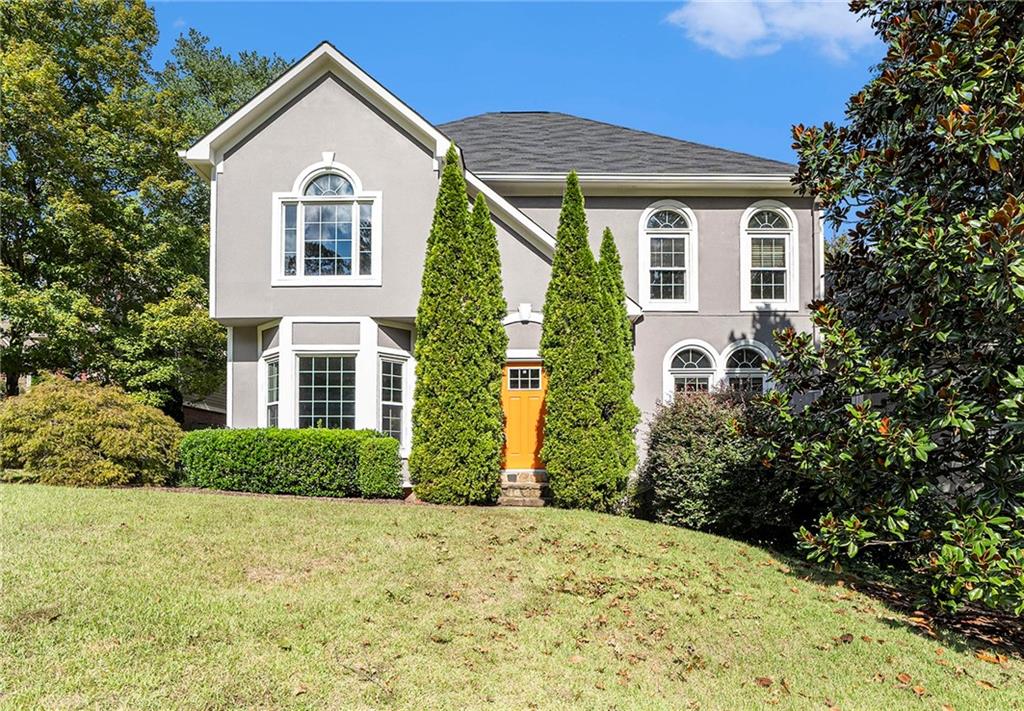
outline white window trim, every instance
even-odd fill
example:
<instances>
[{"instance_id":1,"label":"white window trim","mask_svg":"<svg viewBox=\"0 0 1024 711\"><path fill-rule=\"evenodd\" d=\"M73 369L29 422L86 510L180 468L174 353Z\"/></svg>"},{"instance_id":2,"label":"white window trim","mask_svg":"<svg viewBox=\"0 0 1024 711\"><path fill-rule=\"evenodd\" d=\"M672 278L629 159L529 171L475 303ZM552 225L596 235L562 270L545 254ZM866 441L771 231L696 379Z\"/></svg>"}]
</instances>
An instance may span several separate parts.
<instances>
[{"instance_id":1,"label":"white window trim","mask_svg":"<svg viewBox=\"0 0 1024 711\"><path fill-rule=\"evenodd\" d=\"M730 375L752 375L751 371L744 369L729 369L728 364L729 357L738 349L748 348L758 351L765 360L774 359L775 355L769 348L760 342L752 339L742 339L730 343L721 353L721 361L722 371L721 382L724 387L728 387L728 379ZM773 385L769 371L762 369L763 385L762 393L772 389Z\"/></svg>"},{"instance_id":2,"label":"white window trim","mask_svg":"<svg viewBox=\"0 0 1024 711\"><path fill-rule=\"evenodd\" d=\"M776 200L763 200L750 205L743 213L740 224L740 254L741 258L740 271L740 310L744 312L757 311L794 312L799 310L799 228L796 216L792 209L783 203ZM778 212L786 218L790 225L786 240L786 298L779 300L755 300L750 298L751 254L749 221L753 214L761 210L768 210Z\"/></svg>"},{"instance_id":3,"label":"white window trim","mask_svg":"<svg viewBox=\"0 0 1024 711\"><path fill-rule=\"evenodd\" d=\"M374 429L380 431L382 420L384 402L382 396L382 387L383 369L380 365L384 360L402 363L402 398L401 435L399 453L401 457L407 458L411 451L412 432L411 427L412 398L414 393L411 386L414 378L414 359L408 354L401 350L383 347L378 347L377 386L376 396L377 404L377 417Z\"/></svg>"},{"instance_id":4,"label":"white window trim","mask_svg":"<svg viewBox=\"0 0 1024 711\"><path fill-rule=\"evenodd\" d=\"M672 360L679 351L688 348L696 348L705 352L711 359L713 366L710 373L710 390L727 387L727 378L731 371L727 367L729 356L737 349L748 347L757 350L767 359L775 359L775 354L764 344L753 339L740 339L729 343L720 353L707 342L699 339L684 339L672 345L666 352L663 358L663 403L672 403L675 392L674 374L671 368ZM773 385L769 372L764 371L764 387L767 392ZM700 373L706 371L694 371Z\"/></svg>"},{"instance_id":5,"label":"white window trim","mask_svg":"<svg viewBox=\"0 0 1024 711\"><path fill-rule=\"evenodd\" d=\"M685 339L674 344L667 350L663 360L663 402L671 404L675 395L675 375L672 371L671 365L676 354L681 350L688 348L695 348L705 352L711 360L712 368L707 371L699 370L695 373L705 373L709 375L709 391L713 391L720 380L721 366L721 359L716 349L705 341L698 339Z\"/></svg>"},{"instance_id":6,"label":"white window trim","mask_svg":"<svg viewBox=\"0 0 1024 711\"><path fill-rule=\"evenodd\" d=\"M271 242L271 286L279 287L296 286L380 286L382 282L382 191L365 191L356 173L343 164L334 161L332 153L324 153L324 159L304 169L296 179L290 192L275 192L272 199ZM305 276L301 255L304 242L302 226L302 209L296 209L297 274L285 276L283 264L283 206L288 203L338 202L335 196L303 196L304 191L309 182L322 175L330 173L342 174L353 186L353 196L344 196L343 202L362 202L371 204L371 275ZM358 271L357 257L358 229L353 229L353 271ZM358 223L358 211L355 210L354 221Z\"/></svg>"},{"instance_id":7,"label":"white window trim","mask_svg":"<svg viewBox=\"0 0 1024 711\"><path fill-rule=\"evenodd\" d=\"M677 200L662 200L651 205L641 213L638 229L639 259L639 305L646 311L671 311L694 312L698 310L699 264L699 226L695 215L691 209ZM682 300L668 300L652 299L650 295L650 246L647 234L647 221L653 213L665 209L674 210L684 214L689 224L686 255L686 286L687 298Z\"/></svg>"},{"instance_id":8,"label":"white window trim","mask_svg":"<svg viewBox=\"0 0 1024 711\"><path fill-rule=\"evenodd\" d=\"M257 329L257 337L261 348L263 331L278 326L278 346L261 353L257 365L258 379L257 383L258 397L257 427L266 427L266 360L277 358L279 363L278 429L294 429L298 427L298 355L354 355L356 359L356 429L378 429L380 421L380 361L383 357L405 361L404 384L403 434L405 438L400 449L400 456L407 459L411 450L411 417L416 376L415 372L416 362L410 351L378 345L378 330L380 326L393 326L413 331L410 324L363 317L296 316L283 318L260 325ZM317 345L293 344L293 325L310 323L355 324L359 325L359 343L342 343ZM232 399L229 392L228 409L232 408Z\"/></svg>"},{"instance_id":9,"label":"white window trim","mask_svg":"<svg viewBox=\"0 0 1024 711\"><path fill-rule=\"evenodd\" d=\"M257 379L258 383L257 408L257 426L261 428L268 428L267 412L268 400L267 396L268 366L269 361L277 360L279 365L278 374L278 429L282 426L283 413L282 408L283 395L282 382L283 361L280 356L283 336L280 319L258 326L256 339L260 357L257 363ZM274 327L278 327L278 345L267 349L263 351L263 336L264 332Z\"/></svg>"}]
</instances>

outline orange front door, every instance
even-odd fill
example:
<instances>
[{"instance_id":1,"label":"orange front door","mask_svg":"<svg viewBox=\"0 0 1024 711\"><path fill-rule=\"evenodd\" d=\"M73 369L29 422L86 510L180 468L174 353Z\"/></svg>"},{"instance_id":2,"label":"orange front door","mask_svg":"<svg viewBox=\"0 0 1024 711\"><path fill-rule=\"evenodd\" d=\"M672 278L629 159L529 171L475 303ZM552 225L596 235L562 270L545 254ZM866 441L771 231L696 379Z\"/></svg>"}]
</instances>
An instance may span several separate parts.
<instances>
[{"instance_id":1,"label":"orange front door","mask_svg":"<svg viewBox=\"0 0 1024 711\"><path fill-rule=\"evenodd\" d=\"M503 377L502 400L506 420L504 462L504 469L543 469L540 452L543 441L543 433L547 379L540 362L516 362L506 364Z\"/></svg>"}]
</instances>

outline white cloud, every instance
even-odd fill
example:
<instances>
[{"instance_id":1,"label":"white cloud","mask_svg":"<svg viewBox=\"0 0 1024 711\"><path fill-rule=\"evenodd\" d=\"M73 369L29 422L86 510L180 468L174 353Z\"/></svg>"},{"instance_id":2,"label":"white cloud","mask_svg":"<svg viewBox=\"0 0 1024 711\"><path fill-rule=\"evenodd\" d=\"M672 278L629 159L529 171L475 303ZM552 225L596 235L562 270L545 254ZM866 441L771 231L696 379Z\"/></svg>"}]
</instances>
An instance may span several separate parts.
<instances>
[{"instance_id":1,"label":"white cloud","mask_svg":"<svg viewBox=\"0 0 1024 711\"><path fill-rule=\"evenodd\" d=\"M182 17L178 17L178 18L174 20L173 25L174 28L182 28L186 25L186 21Z\"/></svg>"},{"instance_id":2,"label":"white cloud","mask_svg":"<svg viewBox=\"0 0 1024 711\"><path fill-rule=\"evenodd\" d=\"M683 30L687 37L698 44L730 59L775 53L786 43L805 42L814 45L820 53L835 61L845 61L852 53L878 42L869 23L850 12L846 2L833 0L688 0L686 4L667 15L667 21Z\"/></svg>"}]
</instances>

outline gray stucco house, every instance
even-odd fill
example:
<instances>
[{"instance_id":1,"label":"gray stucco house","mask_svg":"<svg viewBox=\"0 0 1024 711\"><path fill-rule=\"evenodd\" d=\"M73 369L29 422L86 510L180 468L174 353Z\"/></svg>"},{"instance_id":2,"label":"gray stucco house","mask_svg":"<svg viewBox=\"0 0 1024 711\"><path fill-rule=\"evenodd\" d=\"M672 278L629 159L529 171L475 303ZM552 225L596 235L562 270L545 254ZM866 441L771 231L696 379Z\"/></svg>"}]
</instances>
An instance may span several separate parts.
<instances>
[{"instance_id":1,"label":"gray stucco house","mask_svg":"<svg viewBox=\"0 0 1024 711\"><path fill-rule=\"evenodd\" d=\"M504 398L509 422L507 464L509 470L543 469L537 454L545 384L537 352L562 188L567 171L577 169L584 190L594 250L606 225L612 229L623 257L629 312L635 324L636 402L646 416L676 391L717 387L758 388L770 386L759 366L772 351L772 329L782 326L810 329L807 305L822 289L823 239L812 201L793 193L791 165L558 113L488 113L435 127L328 43L323 43L181 155L211 183L210 311L229 332L227 425L235 428L329 426L379 429L400 439L405 455L410 447L414 327L425 248L439 180L440 161L453 140L461 151L471 198L483 192L497 226L508 312L509 349Z\"/></svg>"}]
</instances>

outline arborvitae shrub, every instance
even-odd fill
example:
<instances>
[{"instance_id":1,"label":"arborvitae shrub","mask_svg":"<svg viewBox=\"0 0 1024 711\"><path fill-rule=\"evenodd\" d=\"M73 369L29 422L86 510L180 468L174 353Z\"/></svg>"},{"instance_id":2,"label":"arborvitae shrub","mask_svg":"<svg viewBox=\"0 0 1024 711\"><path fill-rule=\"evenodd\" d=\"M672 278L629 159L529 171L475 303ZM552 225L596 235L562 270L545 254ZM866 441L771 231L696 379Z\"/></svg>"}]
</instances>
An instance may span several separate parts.
<instances>
[{"instance_id":1,"label":"arborvitae shrub","mask_svg":"<svg viewBox=\"0 0 1024 711\"><path fill-rule=\"evenodd\" d=\"M605 426L600 372L604 348L600 326L605 303L595 261L589 246L584 203L577 176L574 171L568 176L560 216L551 276L545 300L541 353L549 377L542 453L555 503L559 506L603 510L612 509L624 490L626 477L622 467L610 453L616 451L618 442L610 427Z\"/></svg>"},{"instance_id":2,"label":"arborvitae shrub","mask_svg":"<svg viewBox=\"0 0 1024 711\"><path fill-rule=\"evenodd\" d=\"M626 477L636 463L635 431L640 419L639 410L633 401L634 375L633 334L626 307L626 298L620 258L611 229L605 228L600 249L598 272L602 295L605 301L599 326L603 346L600 365L602 412L606 424L611 430L616 444L609 454Z\"/></svg>"},{"instance_id":3,"label":"arborvitae shrub","mask_svg":"<svg viewBox=\"0 0 1024 711\"><path fill-rule=\"evenodd\" d=\"M177 423L153 407L142 404L118 388L54 377L40 382L23 394L0 402L0 467L25 470L42 483L84 486L162 485L172 480L178 460L178 446L183 434Z\"/></svg>"},{"instance_id":4,"label":"arborvitae shrub","mask_svg":"<svg viewBox=\"0 0 1024 711\"><path fill-rule=\"evenodd\" d=\"M507 342L502 322L506 310L501 290L500 265L495 233L485 201L478 196L471 221L461 162L453 145L446 158L427 247L420 300L417 315L416 365L417 371L410 470L418 497L435 503L474 504L495 502L499 493L503 419L500 398L500 380Z\"/></svg>"}]
</instances>

